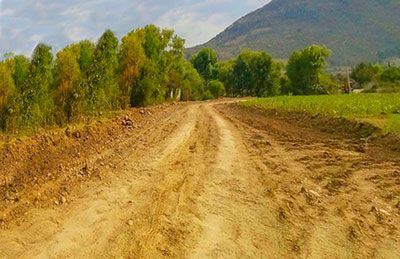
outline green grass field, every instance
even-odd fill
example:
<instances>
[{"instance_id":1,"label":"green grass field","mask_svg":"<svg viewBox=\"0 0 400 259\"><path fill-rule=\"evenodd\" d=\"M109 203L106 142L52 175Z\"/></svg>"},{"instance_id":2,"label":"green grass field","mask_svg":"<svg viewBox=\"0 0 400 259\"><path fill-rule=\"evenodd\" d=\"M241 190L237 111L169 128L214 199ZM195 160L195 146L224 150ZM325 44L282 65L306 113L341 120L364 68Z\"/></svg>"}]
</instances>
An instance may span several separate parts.
<instances>
[{"instance_id":1,"label":"green grass field","mask_svg":"<svg viewBox=\"0 0 400 259\"><path fill-rule=\"evenodd\" d=\"M289 111L301 111L309 113L313 115L326 115L336 117L341 117L352 120L364 120L373 123L382 128L385 132L394 133L400 133L400 94L352 94L350 95L309 96L282 96L270 98L253 99L242 103L246 106L255 106L267 109L283 109Z\"/></svg>"}]
</instances>

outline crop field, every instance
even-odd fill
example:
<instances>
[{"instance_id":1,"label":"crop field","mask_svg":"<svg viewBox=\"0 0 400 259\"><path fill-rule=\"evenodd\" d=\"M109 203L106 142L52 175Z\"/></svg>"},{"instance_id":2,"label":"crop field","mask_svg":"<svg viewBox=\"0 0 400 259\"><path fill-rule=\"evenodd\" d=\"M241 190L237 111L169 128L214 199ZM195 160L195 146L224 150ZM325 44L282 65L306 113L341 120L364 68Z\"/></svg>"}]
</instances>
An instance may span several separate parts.
<instances>
[{"instance_id":1,"label":"crop field","mask_svg":"<svg viewBox=\"0 0 400 259\"><path fill-rule=\"evenodd\" d=\"M311 96L283 96L268 98L253 99L242 103L246 106L255 106L267 109L281 109L289 111L303 111L315 115L326 115L336 117L341 117L352 120L365 120L383 128L386 133L400 133L400 94L352 94L350 95Z\"/></svg>"}]
</instances>

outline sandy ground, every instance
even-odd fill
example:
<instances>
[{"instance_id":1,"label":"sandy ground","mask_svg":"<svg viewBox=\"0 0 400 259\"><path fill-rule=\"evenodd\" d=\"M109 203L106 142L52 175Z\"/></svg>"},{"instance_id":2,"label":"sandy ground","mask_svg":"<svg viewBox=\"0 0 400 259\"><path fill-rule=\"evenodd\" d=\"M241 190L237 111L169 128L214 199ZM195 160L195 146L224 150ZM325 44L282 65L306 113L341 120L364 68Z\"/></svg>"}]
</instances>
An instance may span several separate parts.
<instances>
[{"instance_id":1,"label":"sandy ground","mask_svg":"<svg viewBox=\"0 0 400 259\"><path fill-rule=\"evenodd\" d=\"M400 162L395 149L381 146L367 140L327 131L304 123L295 122L286 117L220 102L170 105L144 110L131 110L114 120L77 130L70 130L18 141L2 150L0 193L2 197L0 219L0 257L9 258L282 258L400 258Z\"/></svg>"}]
</instances>

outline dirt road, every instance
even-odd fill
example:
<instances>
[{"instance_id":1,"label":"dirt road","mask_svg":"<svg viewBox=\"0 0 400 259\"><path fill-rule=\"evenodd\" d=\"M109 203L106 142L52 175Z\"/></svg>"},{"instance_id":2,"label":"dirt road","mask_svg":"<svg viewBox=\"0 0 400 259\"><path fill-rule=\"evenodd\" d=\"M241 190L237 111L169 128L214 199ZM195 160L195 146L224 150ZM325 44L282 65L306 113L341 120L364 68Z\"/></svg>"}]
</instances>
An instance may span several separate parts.
<instances>
[{"instance_id":1,"label":"dirt road","mask_svg":"<svg viewBox=\"0 0 400 259\"><path fill-rule=\"evenodd\" d=\"M147 111L137 110L119 118L106 130L72 135L76 136L57 141L57 133L51 140L51 145L41 144L38 153L18 151L23 160L14 159L18 152L11 148L5 151L0 169L4 177L0 190L4 198L0 208L4 211L0 233L0 258L158 258L162 257L183 258L400 258L400 159L396 156L397 152L367 141L305 125L276 114L270 114L236 105L213 102L176 105ZM24 173L35 179L26 178Z\"/></svg>"}]
</instances>

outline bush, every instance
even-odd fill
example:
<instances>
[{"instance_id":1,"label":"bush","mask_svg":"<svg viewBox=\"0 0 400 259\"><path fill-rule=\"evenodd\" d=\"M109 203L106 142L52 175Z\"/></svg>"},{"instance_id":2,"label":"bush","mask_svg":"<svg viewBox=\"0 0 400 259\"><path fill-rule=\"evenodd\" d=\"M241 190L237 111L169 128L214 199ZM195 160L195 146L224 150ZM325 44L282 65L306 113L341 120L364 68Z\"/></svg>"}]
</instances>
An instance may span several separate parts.
<instances>
[{"instance_id":1,"label":"bush","mask_svg":"<svg viewBox=\"0 0 400 259\"><path fill-rule=\"evenodd\" d=\"M217 80L214 80L210 82L209 87L209 91L213 98L220 98L220 97L225 95L225 87L223 83Z\"/></svg>"}]
</instances>

